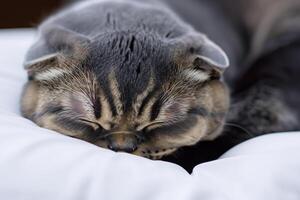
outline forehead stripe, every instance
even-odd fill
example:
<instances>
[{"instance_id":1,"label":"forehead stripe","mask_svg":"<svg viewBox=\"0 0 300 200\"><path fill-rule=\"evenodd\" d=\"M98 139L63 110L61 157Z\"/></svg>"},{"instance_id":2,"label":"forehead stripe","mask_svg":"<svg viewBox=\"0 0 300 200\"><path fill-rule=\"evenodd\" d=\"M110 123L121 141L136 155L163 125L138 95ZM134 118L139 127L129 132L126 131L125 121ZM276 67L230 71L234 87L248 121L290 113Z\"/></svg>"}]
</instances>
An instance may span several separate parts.
<instances>
[{"instance_id":1,"label":"forehead stripe","mask_svg":"<svg viewBox=\"0 0 300 200\"><path fill-rule=\"evenodd\" d=\"M108 77L110 92L113 99L112 99L117 113L121 114L122 112L122 104L121 95L119 87L119 84L117 80L116 75L114 71L115 70L112 70L109 75Z\"/></svg>"},{"instance_id":2,"label":"forehead stripe","mask_svg":"<svg viewBox=\"0 0 300 200\"><path fill-rule=\"evenodd\" d=\"M158 98L154 103L151 109L150 118L151 121L154 121L158 116L160 112L162 104L160 96Z\"/></svg>"},{"instance_id":3,"label":"forehead stripe","mask_svg":"<svg viewBox=\"0 0 300 200\"><path fill-rule=\"evenodd\" d=\"M150 101L156 94L158 91L158 89L156 85L148 94L144 99L145 100L143 100L138 113L138 116L141 116L145 109L147 105Z\"/></svg>"},{"instance_id":4,"label":"forehead stripe","mask_svg":"<svg viewBox=\"0 0 300 200\"><path fill-rule=\"evenodd\" d=\"M110 88L106 87L103 85L102 84L103 88L102 86L103 90L102 88L103 93L102 93L105 98L107 101L111 110L112 116L116 116L117 114L117 110L115 105L114 104L113 96L111 92ZM109 84L105 84L106 86Z\"/></svg>"},{"instance_id":5,"label":"forehead stripe","mask_svg":"<svg viewBox=\"0 0 300 200\"><path fill-rule=\"evenodd\" d=\"M98 96L95 100L94 105L93 103L94 114L96 118L97 119L101 118L102 108L100 101L100 99Z\"/></svg>"}]
</instances>

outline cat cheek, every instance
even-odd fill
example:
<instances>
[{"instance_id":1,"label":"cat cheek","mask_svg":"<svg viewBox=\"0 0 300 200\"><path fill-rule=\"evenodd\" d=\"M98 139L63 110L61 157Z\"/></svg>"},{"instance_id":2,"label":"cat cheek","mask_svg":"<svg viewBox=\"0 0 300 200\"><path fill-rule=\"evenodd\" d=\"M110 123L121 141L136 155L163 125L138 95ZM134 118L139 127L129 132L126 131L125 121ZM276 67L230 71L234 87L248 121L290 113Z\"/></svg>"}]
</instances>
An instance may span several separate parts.
<instances>
[{"instance_id":1,"label":"cat cheek","mask_svg":"<svg viewBox=\"0 0 300 200\"><path fill-rule=\"evenodd\" d=\"M72 94L70 96L70 105L72 109L72 111L78 114L83 115L84 115L86 111L81 100L74 96L76 95Z\"/></svg>"},{"instance_id":2,"label":"cat cheek","mask_svg":"<svg viewBox=\"0 0 300 200\"><path fill-rule=\"evenodd\" d=\"M167 114L172 113L177 113L181 111L180 106L180 104L178 103L174 103L170 105L169 105L166 110L166 112Z\"/></svg>"},{"instance_id":3,"label":"cat cheek","mask_svg":"<svg viewBox=\"0 0 300 200\"><path fill-rule=\"evenodd\" d=\"M88 98L81 94L75 93L76 94L72 93L71 94L67 94L62 100L62 103L63 107L64 107L72 112L74 116L75 118L75 116L83 118L90 118L92 117L93 109L90 102Z\"/></svg>"},{"instance_id":4,"label":"cat cheek","mask_svg":"<svg viewBox=\"0 0 300 200\"><path fill-rule=\"evenodd\" d=\"M180 103L176 102L174 103L173 103L167 106L164 110L163 114L166 119L170 119L174 117L174 115L178 117L178 116L182 116L184 115L186 110L185 106L184 106Z\"/></svg>"}]
</instances>

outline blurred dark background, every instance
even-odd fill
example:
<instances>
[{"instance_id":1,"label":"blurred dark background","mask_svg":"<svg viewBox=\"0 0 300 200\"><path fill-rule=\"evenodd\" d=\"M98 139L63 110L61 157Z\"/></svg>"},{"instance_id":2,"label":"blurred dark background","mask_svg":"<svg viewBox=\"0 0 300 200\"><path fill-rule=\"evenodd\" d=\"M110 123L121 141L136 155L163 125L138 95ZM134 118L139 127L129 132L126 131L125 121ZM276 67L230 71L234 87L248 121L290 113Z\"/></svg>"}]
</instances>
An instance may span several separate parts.
<instances>
[{"instance_id":1,"label":"blurred dark background","mask_svg":"<svg viewBox=\"0 0 300 200\"><path fill-rule=\"evenodd\" d=\"M8 28L31 27L37 25L51 13L58 8L59 8L69 1L65 0L6 0L1 2L0 13L0 28Z\"/></svg>"}]
</instances>

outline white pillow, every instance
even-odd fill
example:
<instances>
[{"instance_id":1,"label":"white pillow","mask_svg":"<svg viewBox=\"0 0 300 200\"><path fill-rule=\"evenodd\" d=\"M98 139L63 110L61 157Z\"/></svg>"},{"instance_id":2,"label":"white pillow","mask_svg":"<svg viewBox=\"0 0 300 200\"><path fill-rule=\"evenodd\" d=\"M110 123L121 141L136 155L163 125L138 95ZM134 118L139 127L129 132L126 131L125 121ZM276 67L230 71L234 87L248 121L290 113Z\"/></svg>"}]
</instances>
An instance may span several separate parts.
<instances>
[{"instance_id":1,"label":"white pillow","mask_svg":"<svg viewBox=\"0 0 300 200\"><path fill-rule=\"evenodd\" d=\"M144 200L148 199L155 200L202 200L264 200L268 199L277 200L300 200L300 133L290 133L274 134L251 140L232 149L218 160L198 165L191 175L179 166L170 163L159 161L154 161L124 153L117 153L97 147L91 144L64 136L55 132L38 127L30 121L21 117L19 111L19 100L22 86L26 80L26 74L22 66L24 54L33 40L34 31L30 30L0 31L0 199L7 200L116 200Z\"/></svg>"}]
</instances>

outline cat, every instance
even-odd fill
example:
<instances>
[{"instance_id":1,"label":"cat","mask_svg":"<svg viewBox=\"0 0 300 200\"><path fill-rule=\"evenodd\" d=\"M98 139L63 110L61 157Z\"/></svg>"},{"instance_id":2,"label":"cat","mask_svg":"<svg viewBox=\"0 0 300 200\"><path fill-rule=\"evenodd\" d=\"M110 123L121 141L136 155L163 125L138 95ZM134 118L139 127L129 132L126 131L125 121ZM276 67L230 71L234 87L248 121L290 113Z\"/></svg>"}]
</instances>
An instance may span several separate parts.
<instances>
[{"instance_id":1,"label":"cat","mask_svg":"<svg viewBox=\"0 0 300 200\"><path fill-rule=\"evenodd\" d=\"M212 140L220 135L223 129L230 100L228 88L222 79L222 75L229 65L228 57L222 48L206 36L207 32L201 32L186 22L177 15L168 4L172 2L150 1L83 1L52 16L39 26L39 38L29 51L26 58L25 65L29 79L24 89L21 105L23 116L33 121L39 126L59 132L68 136L84 140L103 148L130 153L152 159L159 159L174 152L181 147L194 145L201 140ZM223 43L229 53L231 48ZM233 63L235 54L231 53Z\"/></svg>"},{"instance_id":2,"label":"cat","mask_svg":"<svg viewBox=\"0 0 300 200\"><path fill-rule=\"evenodd\" d=\"M25 65L29 78L22 96L22 114L42 127L54 130L66 135L87 141L104 148L131 153L152 159L162 159L177 163L189 171L197 164L216 158L233 146L253 137L270 132L293 130L297 130L299 117L282 96L288 87L290 92L296 90L289 84L273 84L279 80L276 71L270 69L275 67L281 70L281 66L273 63L282 54L288 57L294 55L289 48L267 56L260 52L252 59L250 65L246 63L253 31L259 28L240 28L247 23L238 24L230 16L229 9L225 8L229 0L215 1L203 0L121 1L114 0L82 2L59 12L43 22L39 28L40 37L28 52Z\"/></svg>"}]
</instances>

